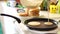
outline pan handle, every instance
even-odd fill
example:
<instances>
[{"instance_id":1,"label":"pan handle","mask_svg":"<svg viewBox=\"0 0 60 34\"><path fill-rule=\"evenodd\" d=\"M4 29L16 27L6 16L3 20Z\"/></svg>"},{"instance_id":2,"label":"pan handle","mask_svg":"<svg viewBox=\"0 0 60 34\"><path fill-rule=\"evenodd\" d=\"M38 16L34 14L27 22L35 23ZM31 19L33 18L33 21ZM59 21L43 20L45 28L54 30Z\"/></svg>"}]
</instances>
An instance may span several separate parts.
<instances>
[{"instance_id":1,"label":"pan handle","mask_svg":"<svg viewBox=\"0 0 60 34\"><path fill-rule=\"evenodd\" d=\"M18 18L14 16L6 14L0 14L2 16L6 16L11 17L15 19L17 19L15 20L19 23L21 23L21 20Z\"/></svg>"},{"instance_id":2,"label":"pan handle","mask_svg":"<svg viewBox=\"0 0 60 34\"><path fill-rule=\"evenodd\" d=\"M56 21L59 23L57 24L60 24L60 20Z\"/></svg>"},{"instance_id":3,"label":"pan handle","mask_svg":"<svg viewBox=\"0 0 60 34\"><path fill-rule=\"evenodd\" d=\"M60 20L58 21L59 23L60 21Z\"/></svg>"}]
</instances>

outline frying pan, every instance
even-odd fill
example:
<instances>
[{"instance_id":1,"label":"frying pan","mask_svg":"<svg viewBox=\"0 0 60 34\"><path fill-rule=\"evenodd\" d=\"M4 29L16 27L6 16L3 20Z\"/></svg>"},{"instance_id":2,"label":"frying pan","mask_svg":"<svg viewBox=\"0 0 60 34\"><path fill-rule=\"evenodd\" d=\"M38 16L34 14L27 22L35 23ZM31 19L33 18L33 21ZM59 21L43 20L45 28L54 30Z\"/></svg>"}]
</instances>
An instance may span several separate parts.
<instances>
[{"instance_id":1,"label":"frying pan","mask_svg":"<svg viewBox=\"0 0 60 34\"><path fill-rule=\"evenodd\" d=\"M49 22L52 22L54 24L49 26L50 25L44 25L44 22L48 22L48 18L31 18L33 19L26 20L24 24L30 29L40 31L48 31L53 30L59 27L57 26L56 22L57 24L58 22L52 19L49 19ZM39 27L37 26L35 26L37 27L28 25L29 22L33 22L31 21L39 21L39 22L43 24ZM42 25L43 25L43 26L42 27Z\"/></svg>"},{"instance_id":2,"label":"frying pan","mask_svg":"<svg viewBox=\"0 0 60 34\"><path fill-rule=\"evenodd\" d=\"M47 26L48 25L40 26L40 27L33 27L33 26L28 25L29 22L31 22L31 21L38 21L42 23L42 22L48 22L48 18L31 18L31 19L26 20L24 23L28 28L32 30L37 30L37 31L50 31L50 30L54 30L54 29L58 28L58 25L56 23L58 23L58 22L52 19L49 19L49 22L52 22L53 23L53 25ZM0 14L1 16L8 16L8 17L12 17L12 18L16 19L17 22L19 23L21 23L21 20L19 18L11 15L8 15L8 14ZM41 21L43 21L41 22Z\"/></svg>"}]
</instances>

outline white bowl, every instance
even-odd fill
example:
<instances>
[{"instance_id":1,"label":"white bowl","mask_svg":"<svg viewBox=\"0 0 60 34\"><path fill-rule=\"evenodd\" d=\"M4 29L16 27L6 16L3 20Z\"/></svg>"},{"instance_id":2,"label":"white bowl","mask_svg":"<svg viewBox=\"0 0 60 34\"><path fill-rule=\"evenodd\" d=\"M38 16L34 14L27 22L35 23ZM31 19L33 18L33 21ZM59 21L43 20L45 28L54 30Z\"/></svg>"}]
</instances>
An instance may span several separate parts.
<instances>
[{"instance_id":1,"label":"white bowl","mask_svg":"<svg viewBox=\"0 0 60 34\"><path fill-rule=\"evenodd\" d=\"M32 6L40 6L43 0L20 0L20 1L22 5L27 7Z\"/></svg>"}]
</instances>

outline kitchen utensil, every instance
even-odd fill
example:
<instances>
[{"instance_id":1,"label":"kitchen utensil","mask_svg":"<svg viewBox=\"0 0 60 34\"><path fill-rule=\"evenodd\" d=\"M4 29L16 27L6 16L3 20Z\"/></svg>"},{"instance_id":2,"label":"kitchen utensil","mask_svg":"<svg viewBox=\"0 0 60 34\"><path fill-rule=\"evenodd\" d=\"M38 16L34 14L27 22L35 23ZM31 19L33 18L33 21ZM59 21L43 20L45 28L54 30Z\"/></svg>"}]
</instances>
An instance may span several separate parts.
<instances>
[{"instance_id":1,"label":"kitchen utensil","mask_svg":"<svg viewBox=\"0 0 60 34\"><path fill-rule=\"evenodd\" d=\"M44 23L41 21L48 22L48 19L46 18L31 18L33 19L26 20L24 24L28 26L26 27L29 27L29 29L41 31L47 31L52 30L57 28L56 24L57 26L56 22L57 23L55 20L49 19L49 22L52 22L54 24L50 26L46 26L44 25L45 26L40 25L40 27L36 26L38 27L29 26L28 23L32 21L38 21L42 24Z\"/></svg>"}]
</instances>

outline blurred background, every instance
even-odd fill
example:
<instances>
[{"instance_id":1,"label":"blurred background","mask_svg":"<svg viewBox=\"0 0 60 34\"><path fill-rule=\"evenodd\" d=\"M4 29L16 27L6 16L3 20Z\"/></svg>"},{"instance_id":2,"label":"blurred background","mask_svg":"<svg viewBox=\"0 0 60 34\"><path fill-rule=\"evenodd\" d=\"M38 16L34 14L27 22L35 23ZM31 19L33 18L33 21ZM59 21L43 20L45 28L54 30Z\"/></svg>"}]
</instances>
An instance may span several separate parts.
<instances>
[{"instance_id":1,"label":"blurred background","mask_svg":"<svg viewBox=\"0 0 60 34\"><path fill-rule=\"evenodd\" d=\"M26 6L22 6L21 2L19 1L21 0L0 0L0 13L4 13L9 14L14 16L21 17L20 13L23 13L27 10L23 10L27 7ZM40 9L39 8L40 12L40 16L44 16L47 17L49 15L47 14L49 11L50 15L50 18L54 19L52 18L56 19L55 18L58 20L60 20L60 0L42 0L44 1L40 4L42 5L39 5ZM14 30L15 26L14 28L14 22L13 24L14 20L14 19L9 18L0 16L0 34L14 34L15 32L15 28ZM24 17L26 15L25 13ZM11 31L12 29L12 33ZM29 8L28 7L28 9L29 9ZM11 20L13 21L10 21ZM9 22L9 23L8 24L8 22ZM10 30L10 28L11 28L11 29Z\"/></svg>"}]
</instances>

